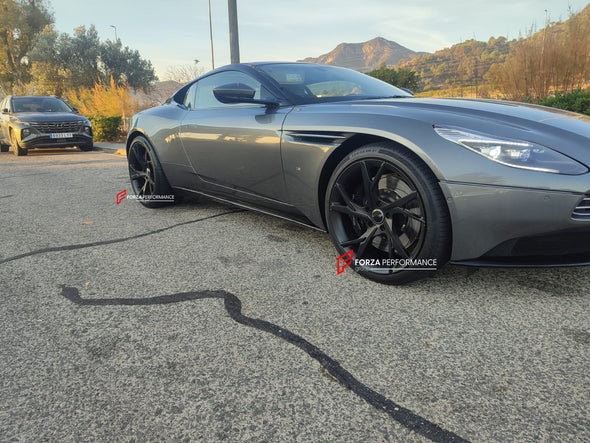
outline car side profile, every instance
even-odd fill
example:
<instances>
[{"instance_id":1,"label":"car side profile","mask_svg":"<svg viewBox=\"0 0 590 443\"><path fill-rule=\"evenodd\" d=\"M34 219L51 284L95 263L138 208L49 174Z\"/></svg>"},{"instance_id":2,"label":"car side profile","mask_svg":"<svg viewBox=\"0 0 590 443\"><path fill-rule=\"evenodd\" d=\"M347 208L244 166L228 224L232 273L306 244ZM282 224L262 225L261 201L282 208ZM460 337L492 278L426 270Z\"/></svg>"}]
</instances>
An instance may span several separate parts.
<instances>
[{"instance_id":1,"label":"car side profile","mask_svg":"<svg viewBox=\"0 0 590 443\"><path fill-rule=\"evenodd\" d=\"M66 102L59 98L51 96L9 96L0 101L0 152L7 152L10 147L16 156L27 155L28 149L39 148L50 148L71 147L75 146L84 151L91 151L93 147L93 139L92 126L89 120L85 117L78 115L77 110L69 106Z\"/></svg>"},{"instance_id":2,"label":"car side profile","mask_svg":"<svg viewBox=\"0 0 590 443\"><path fill-rule=\"evenodd\" d=\"M268 62L225 66L204 75L181 88L163 104L134 115L127 140L127 154L131 184L142 204L151 208L165 205L162 195L196 193L298 222L329 232L336 248L335 269L348 267L363 276L382 283L401 284L429 276L450 261L458 264L501 266L562 266L590 264L590 121L584 116L545 107L493 100L415 98L407 92L366 75L343 68L316 64Z\"/></svg>"}]
</instances>

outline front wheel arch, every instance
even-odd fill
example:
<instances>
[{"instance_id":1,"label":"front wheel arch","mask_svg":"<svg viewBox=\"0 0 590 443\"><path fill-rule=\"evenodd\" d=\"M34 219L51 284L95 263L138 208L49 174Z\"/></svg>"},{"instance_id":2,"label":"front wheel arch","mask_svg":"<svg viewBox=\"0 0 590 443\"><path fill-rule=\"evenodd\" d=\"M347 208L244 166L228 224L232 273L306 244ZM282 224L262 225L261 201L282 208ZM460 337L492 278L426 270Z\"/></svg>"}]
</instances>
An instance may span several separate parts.
<instances>
[{"instance_id":1,"label":"front wheel arch","mask_svg":"<svg viewBox=\"0 0 590 443\"><path fill-rule=\"evenodd\" d=\"M328 183L335 169L343 159L353 151L374 143L384 143L415 156L416 159L436 177L437 173L417 154L413 150L402 144L387 138L370 134L355 134L343 143L330 154L324 163L319 177L318 188L318 197L319 209L324 226L326 226L326 217L324 204Z\"/></svg>"}]
</instances>

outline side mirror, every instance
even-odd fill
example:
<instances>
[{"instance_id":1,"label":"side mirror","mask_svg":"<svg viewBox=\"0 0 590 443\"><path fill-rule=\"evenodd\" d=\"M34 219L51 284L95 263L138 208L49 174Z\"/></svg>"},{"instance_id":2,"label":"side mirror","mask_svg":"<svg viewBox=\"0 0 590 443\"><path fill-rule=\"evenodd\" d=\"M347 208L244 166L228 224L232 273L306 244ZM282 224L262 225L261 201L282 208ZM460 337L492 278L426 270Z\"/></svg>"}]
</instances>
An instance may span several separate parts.
<instances>
[{"instance_id":1,"label":"side mirror","mask_svg":"<svg viewBox=\"0 0 590 443\"><path fill-rule=\"evenodd\" d=\"M3 108L1 112L3 114L9 114L9 110L7 108Z\"/></svg>"},{"instance_id":2,"label":"side mirror","mask_svg":"<svg viewBox=\"0 0 590 443\"><path fill-rule=\"evenodd\" d=\"M269 106L278 106L278 103L270 101L253 99L256 91L249 86L241 83L233 83L217 87L213 91L215 98L222 103L229 104L245 103L262 104Z\"/></svg>"}]
</instances>

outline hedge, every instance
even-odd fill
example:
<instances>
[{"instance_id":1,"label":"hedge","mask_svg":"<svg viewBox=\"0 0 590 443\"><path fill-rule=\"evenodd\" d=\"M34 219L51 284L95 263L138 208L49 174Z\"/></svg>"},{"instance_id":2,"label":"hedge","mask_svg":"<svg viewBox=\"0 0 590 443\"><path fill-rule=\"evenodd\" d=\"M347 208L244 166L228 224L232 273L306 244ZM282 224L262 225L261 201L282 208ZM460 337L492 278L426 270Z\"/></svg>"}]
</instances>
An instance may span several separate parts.
<instances>
[{"instance_id":1,"label":"hedge","mask_svg":"<svg viewBox=\"0 0 590 443\"><path fill-rule=\"evenodd\" d=\"M122 135L121 126L122 120L122 116L112 116L108 117L100 116L90 116L87 118L92 122L94 141L118 141Z\"/></svg>"},{"instance_id":2,"label":"hedge","mask_svg":"<svg viewBox=\"0 0 590 443\"><path fill-rule=\"evenodd\" d=\"M556 92L552 95L544 98L538 101L538 104L566 110L580 113L590 115L590 91L585 91L581 89L577 89L570 93Z\"/></svg>"}]
</instances>

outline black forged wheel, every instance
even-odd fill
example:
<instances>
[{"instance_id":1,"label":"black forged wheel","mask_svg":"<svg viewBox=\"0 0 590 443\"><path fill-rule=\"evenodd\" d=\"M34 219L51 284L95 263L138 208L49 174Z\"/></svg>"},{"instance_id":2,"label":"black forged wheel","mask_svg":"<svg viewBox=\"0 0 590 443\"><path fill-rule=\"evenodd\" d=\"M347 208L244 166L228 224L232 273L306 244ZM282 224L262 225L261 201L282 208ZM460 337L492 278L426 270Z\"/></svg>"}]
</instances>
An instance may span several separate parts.
<instances>
[{"instance_id":1,"label":"black forged wheel","mask_svg":"<svg viewBox=\"0 0 590 443\"><path fill-rule=\"evenodd\" d=\"M427 277L448 262L450 255L450 218L444 197L435 177L416 155L389 143L374 143L354 151L342 160L335 170L328 185L326 196L326 211L327 226L339 256L354 251L349 265L358 273L369 279L388 284L401 284Z\"/></svg>"},{"instance_id":2,"label":"black forged wheel","mask_svg":"<svg viewBox=\"0 0 590 443\"><path fill-rule=\"evenodd\" d=\"M174 202L174 193L167 180L154 151L147 139L141 136L139 136L132 141L127 157L129 169L130 178L133 190L138 199L144 206L152 208L163 206Z\"/></svg>"},{"instance_id":3,"label":"black forged wheel","mask_svg":"<svg viewBox=\"0 0 590 443\"><path fill-rule=\"evenodd\" d=\"M16 156L24 156L28 153L27 149L21 148L15 136L13 131L11 131L10 134L10 138L11 144L13 151Z\"/></svg>"}]
</instances>

